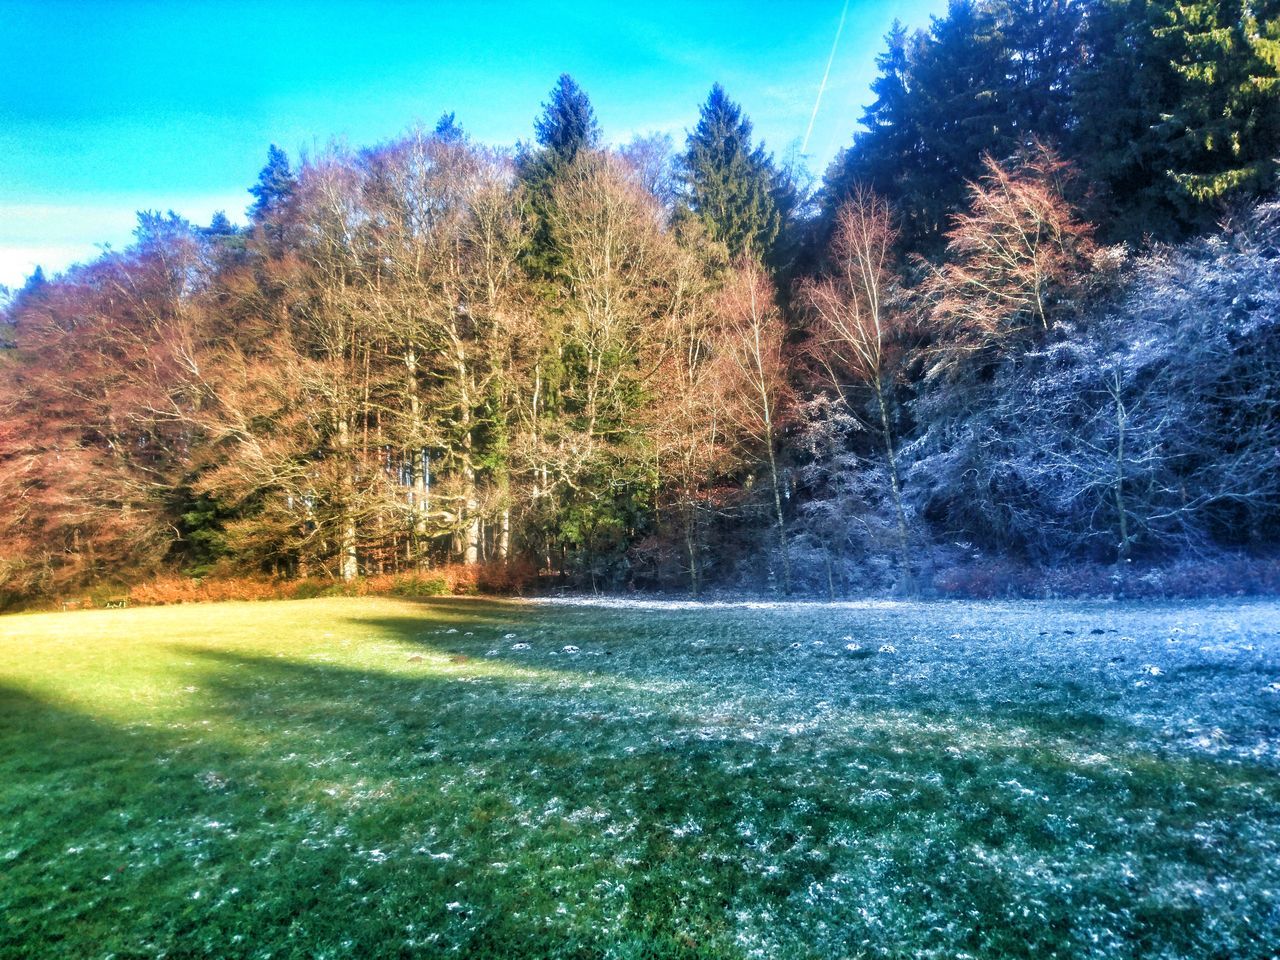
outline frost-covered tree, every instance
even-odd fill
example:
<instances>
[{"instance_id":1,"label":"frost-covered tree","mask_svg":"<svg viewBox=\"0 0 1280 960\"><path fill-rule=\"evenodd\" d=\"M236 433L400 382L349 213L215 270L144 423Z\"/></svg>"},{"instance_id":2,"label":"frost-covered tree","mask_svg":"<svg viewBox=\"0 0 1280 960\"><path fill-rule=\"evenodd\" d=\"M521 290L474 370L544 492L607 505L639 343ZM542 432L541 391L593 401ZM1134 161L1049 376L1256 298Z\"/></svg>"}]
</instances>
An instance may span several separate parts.
<instances>
[{"instance_id":1,"label":"frost-covered tree","mask_svg":"<svg viewBox=\"0 0 1280 960\"><path fill-rule=\"evenodd\" d=\"M878 435L891 499L897 523L899 557L904 576L909 578L908 527L902 494L891 396L898 372L898 334L905 321L892 261L897 234L887 202L867 189L859 189L837 214L827 276L801 286L801 297L815 319L812 351L831 386L850 411L862 414L869 404L869 423Z\"/></svg>"},{"instance_id":2,"label":"frost-covered tree","mask_svg":"<svg viewBox=\"0 0 1280 960\"><path fill-rule=\"evenodd\" d=\"M947 388L921 394L913 409L925 429L905 452L912 458L910 491L922 513L935 521L937 533L1046 562L1069 555L1124 564L1131 559L1165 560L1211 546L1265 546L1275 538L1280 510L1280 260L1280 210L1266 205L1228 234L1185 246L1158 250L1130 266L1128 290L1109 308L1061 326L1036 348L1001 360L981 389L970 388L963 416L938 412L950 404Z\"/></svg>"},{"instance_id":3,"label":"frost-covered tree","mask_svg":"<svg viewBox=\"0 0 1280 960\"><path fill-rule=\"evenodd\" d=\"M828 394L820 394L799 405L796 414L795 445L804 462L799 471L801 494L792 528L796 583L812 592L825 592L831 599L840 594L888 591L902 584L900 527L897 502L889 495L891 487L883 459L865 452L875 448L867 445L865 420L851 413L845 401Z\"/></svg>"}]
</instances>

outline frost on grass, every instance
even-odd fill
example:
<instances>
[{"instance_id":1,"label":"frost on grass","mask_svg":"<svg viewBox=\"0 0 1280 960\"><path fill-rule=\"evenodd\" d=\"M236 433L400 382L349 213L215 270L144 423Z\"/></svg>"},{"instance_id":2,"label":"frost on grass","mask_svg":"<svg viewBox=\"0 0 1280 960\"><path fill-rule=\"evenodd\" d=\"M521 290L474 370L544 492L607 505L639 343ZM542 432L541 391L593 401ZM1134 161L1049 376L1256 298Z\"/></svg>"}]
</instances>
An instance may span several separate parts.
<instances>
[{"instance_id":1,"label":"frost on grass","mask_svg":"<svg viewBox=\"0 0 1280 960\"><path fill-rule=\"evenodd\" d=\"M802 955L896 955L891 944L910 944L913 956L1022 954L1034 942L1045 956L1132 956L1135 940L1151 940L1150 956L1246 955L1280 939L1280 746L1275 735L1280 715L1272 688L1280 669L1280 613L1273 603L1224 606L1077 604L666 604L650 601L596 604L580 599L567 609L596 611L582 621L584 633L630 632L611 665L635 684L662 677L681 684L662 712L678 726L644 742L636 729L616 745L624 755L657 750L704 756L708 745L719 744L723 795L734 810L770 807L770 817L748 817L731 825L739 843L727 857L745 872L796 884L780 903L756 887L736 898L733 942L746 955L775 956L805 946ZM677 839L718 835L697 819L696 835L680 824L665 827Z\"/></svg>"},{"instance_id":2,"label":"frost on grass","mask_svg":"<svg viewBox=\"0 0 1280 960\"><path fill-rule=\"evenodd\" d=\"M1110 604L623 604L476 604L437 612L407 604L294 651L272 638L270 650L193 658L155 682L165 690L198 688L150 720L158 740L90 744L104 763L132 748L149 779L121 799L123 817L61 818L68 799L114 779L70 764L10 808L26 819L0 829L0 858L33 892L8 930L78 929L80 910L126 920L82 953L251 955L382 956L401 949L434 955L558 956L572 943L579 955L755 957L1266 957L1280 941L1280 746L1280 608L1276 604L1131 606ZM174 914L190 918L191 943L166 942Z\"/></svg>"}]
</instances>

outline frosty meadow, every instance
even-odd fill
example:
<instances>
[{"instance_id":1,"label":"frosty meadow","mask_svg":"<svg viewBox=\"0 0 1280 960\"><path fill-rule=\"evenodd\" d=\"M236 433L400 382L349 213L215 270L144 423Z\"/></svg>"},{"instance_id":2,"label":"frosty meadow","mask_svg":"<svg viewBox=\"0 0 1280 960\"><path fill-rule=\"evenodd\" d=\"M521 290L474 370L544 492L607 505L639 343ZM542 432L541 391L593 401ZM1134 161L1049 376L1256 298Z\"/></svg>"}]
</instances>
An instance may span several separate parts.
<instances>
[{"instance_id":1,"label":"frosty meadow","mask_svg":"<svg viewBox=\"0 0 1280 960\"><path fill-rule=\"evenodd\" d=\"M367 598L15 615L0 630L0 956L153 957L850 957L1267 958L1280 940L1280 604L943 603L785 604L522 603L448 599L420 602Z\"/></svg>"}]
</instances>

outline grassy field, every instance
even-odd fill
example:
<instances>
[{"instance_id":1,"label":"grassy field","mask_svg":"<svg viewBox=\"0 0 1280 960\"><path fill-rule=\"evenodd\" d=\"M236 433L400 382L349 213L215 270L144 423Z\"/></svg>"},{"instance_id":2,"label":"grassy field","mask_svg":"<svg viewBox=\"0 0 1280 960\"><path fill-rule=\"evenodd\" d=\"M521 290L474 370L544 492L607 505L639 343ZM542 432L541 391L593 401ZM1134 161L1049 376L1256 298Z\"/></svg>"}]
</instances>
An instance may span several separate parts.
<instances>
[{"instance_id":1,"label":"grassy field","mask_svg":"<svg viewBox=\"0 0 1280 960\"><path fill-rule=\"evenodd\" d=\"M337 599L0 617L0 957L805 957L1266 958L1280 949L1280 605L1168 606L973 604L610 608L452 600Z\"/></svg>"}]
</instances>

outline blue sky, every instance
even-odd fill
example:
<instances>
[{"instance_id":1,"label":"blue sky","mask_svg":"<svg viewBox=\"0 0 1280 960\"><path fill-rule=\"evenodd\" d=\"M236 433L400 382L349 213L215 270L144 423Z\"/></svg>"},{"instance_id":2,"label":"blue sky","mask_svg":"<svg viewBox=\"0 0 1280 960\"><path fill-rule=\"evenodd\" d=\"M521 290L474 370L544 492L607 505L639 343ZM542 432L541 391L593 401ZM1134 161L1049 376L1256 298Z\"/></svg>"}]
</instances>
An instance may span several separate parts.
<instances>
[{"instance_id":1,"label":"blue sky","mask_svg":"<svg viewBox=\"0 0 1280 960\"><path fill-rule=\"evenodd\" d=\"M641 0L619 3L496 2L296 3L286 0L242 2L0 0L0 284L16 285L38 262L53 271L95 254L98 243L126 244L138 208L171 209L204 223L217 208L242 221L247 193L272 141L293 155L338 136L358 145L377 142L450 110L476 138L500 145L531 137L533 119L559 72L571 72L591 96L608 141L624 142L637 132L665 131L681 142L712 82L722 82L776 154L799 150L841 15L843 0L753 3ZM808 166L818 173L852 134L874 74L874 57L893 18L922 27L946 0L849 0L847 18L809 145Z\"/></svg>"}]
</instances>

